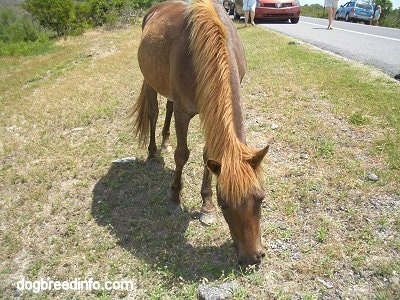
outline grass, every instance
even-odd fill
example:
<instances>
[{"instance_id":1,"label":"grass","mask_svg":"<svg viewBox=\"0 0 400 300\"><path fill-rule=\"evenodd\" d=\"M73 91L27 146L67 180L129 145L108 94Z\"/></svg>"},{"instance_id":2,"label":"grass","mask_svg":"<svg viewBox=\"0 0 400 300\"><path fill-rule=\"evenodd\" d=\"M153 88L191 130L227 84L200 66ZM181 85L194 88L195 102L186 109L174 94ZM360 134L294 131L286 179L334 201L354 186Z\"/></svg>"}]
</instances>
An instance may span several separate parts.
<instances>
[{"instance_id":1,"label":"grass","mask_svg":"<svg viewBox=\"0 0 400 300\"><path fill-rule=\"evenodd\" d=\"M237 24L246 52L248 70L242 85L244 116L249 145L262 148L269 135L274 135L275 141L265 162L267 199L262 212L262 238L267 255L259 271L238 270L227 226L221 214L217 225L202 227L196 218L200 205L202 136L197 117L191 123L189 143L192 155L185 168L183 197L185 201L185 212L174 218L167 213L168 192L174 166L172 153L163 153L163 168L148 169L144 163L147 151L139 148L130 130L128 112L139 93L142 79L136 57L140 34L140 26L112 31L91 31L82 36L60 41L51 52L35 56L0 58L1 153L0 178L0 298L41 299L194 299L201 283L217 284L234 279L240 283L234 299L334 299L338 297L356 299L399 299L399 204L399 187L400 106L397 100L400 93L400 85L374 69L345 61L259 27L246 29ZM88 279L105 280L133 280L136 287L134 291L54 291L38 293L16 291L15 286L19 279L40 280L49 277L54 280ZM115 159L129 156L137 158L128 164L111 163ZM373 183L365 175L371 171L380 179ZM162 104L160 115L162 121L164 109ZM330 289L323 282L333 283ZM161 121L156 133L161 132Z\"/></svg>"},{"instance_id":2,"label":"grass","mask_svg":"<svg viewBox=\"0 0 400 300\"><path fill-rule=\"evenodd\" d=\"M369 121L368 117L365 116L359 112L356 112L351 115L350 116L348 122L354 125L365 125L369 123Z\"/></svg>"},{"instance_id":3,"label":"grass","mask_svg":"<svg viewBox=\"0 0 400 300\"><path fill-rule=\"evenodd\" d=\"M0 41L0 56L11 56L9 55L15 56L20 55L18 56L29 55L35 55L44 54L53 50L54 46L54 42L49 40L47 41L41 41L39 40L34 42L25 42L5 43Z\"/></svg>"}]
</instances>

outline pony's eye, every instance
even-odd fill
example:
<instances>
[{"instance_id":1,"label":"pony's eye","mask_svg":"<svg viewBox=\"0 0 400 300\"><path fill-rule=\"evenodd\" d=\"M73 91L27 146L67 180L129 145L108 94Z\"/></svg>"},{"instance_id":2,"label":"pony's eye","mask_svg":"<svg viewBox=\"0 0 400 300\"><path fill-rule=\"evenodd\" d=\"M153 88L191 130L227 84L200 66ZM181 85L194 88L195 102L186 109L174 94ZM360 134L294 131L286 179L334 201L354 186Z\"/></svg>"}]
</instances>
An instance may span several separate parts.
<instances>
[{"instance_id":1,"label":"pony's eye","mask_svg":"<svg viewBox=\"0 0 400 300\"><path fill-rule=\"evenodd\" d=\"M265 193L264 190L260 190L259 193L258 192L255 196L256 203L257 202L261 203L264 202L265 197Z\"/></svg>"},{"instance_id":2,"label":"pony's eye","mask_svg":"<svg viewBox=\"0 0 400 300\"><path fill-rule=\"evenodd\" d=\"M219 205L222 210L225 210L229 208L227 204L223 204Z\"/></svg>"},{"instance_id":3,"label":"pony's eye","mask_svg":"<svg viewBox=\"0 0 400 300\"><path fill-rule=\"evenodd\" d=\"M264 197L260 197L255 200L260 203L260 204L264 202L265 197L263 196Z\"/></svg>"}]
</instances>

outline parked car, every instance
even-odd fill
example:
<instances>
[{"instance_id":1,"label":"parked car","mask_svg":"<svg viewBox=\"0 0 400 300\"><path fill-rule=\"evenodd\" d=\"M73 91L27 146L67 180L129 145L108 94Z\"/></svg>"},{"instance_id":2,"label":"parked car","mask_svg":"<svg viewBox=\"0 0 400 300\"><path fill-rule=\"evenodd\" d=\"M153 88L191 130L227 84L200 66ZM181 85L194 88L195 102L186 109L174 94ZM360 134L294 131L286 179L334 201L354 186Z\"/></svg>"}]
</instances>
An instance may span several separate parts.
<instances>
[{"instance_id":1,"label":"parked car","mask_svg":"<svg viewBox=\"0 0 400 300\"><path fill-rule=\"evenodd\" d=\"M299 0L257 0L256 4L255 17L255 21L260 20L283 20L285 21L290 20L293 25L299 22L300 14L301 9ZM234 12L233 12L235 19L240 19L241 16L244 16L243 4L243 0L234 0Z\"/></svg>"},{"instance_id":2,"label":"parked car","mask_svg":"<svg viewBox=\"0 0 400 300\"><path fill-rule=\"evenodd\" d=\"M335 17L336 20L343 19L348 22L352 21L353 22L363 21L366 24L370 25L372 20L374 11L373 7L368 0L364 0L362 1L358 0L354 0L340 6L337 10Z\"/></svg>"}]
</instances>

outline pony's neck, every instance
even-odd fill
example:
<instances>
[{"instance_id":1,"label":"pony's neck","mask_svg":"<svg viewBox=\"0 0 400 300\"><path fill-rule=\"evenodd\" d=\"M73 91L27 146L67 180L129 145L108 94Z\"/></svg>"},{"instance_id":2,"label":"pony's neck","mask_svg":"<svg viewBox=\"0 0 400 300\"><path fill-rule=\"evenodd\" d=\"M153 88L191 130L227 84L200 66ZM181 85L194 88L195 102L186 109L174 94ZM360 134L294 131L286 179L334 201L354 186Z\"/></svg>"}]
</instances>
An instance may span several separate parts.
<instances>
[{"instance_id":1,"label":"pony's neck","mask_svg":"<svg viewBox=\"0 0 400 300\"><path fill-rule=\"evenodd\" d=\"M221 107L216 109L216 114L214 117L215 126L205 126L206 142L207 151L210 157L219 161L226 160L236 160L242 156L246 142L240 98L239 93L234 96L219 103L222 106L227 106L226 112L230 117L226 117L222 114ZM215 122L216 119L219 122Z\"/></svg>"},{"instance_id":2,"label":"pony's neck","mask_svg":"<svg viewBox=\"0 0 400 300\"><path fill-rule=\"evenodd\" d=\"M232 89L232 120L236 135L237 139L241 142L245 144L246 144L246 140L244 127L242 110L242 106L240 97L240 93L237 89L233 88ZM236 86L240 86L240 83L236 84L233 84L232 87Z\"/></svg>"},{"instance_id":3,"label":"pony's neck","mask_svg":"<svg viewBox=\"0 0 400 300\"><path fill-rule=\"evenodd\" d=\"M240 155L245 139L240 98L240 83L237 63L234 55L227 45L228 33L228 26L222 22L216 9L223 10L220 5L210 1L200 0L191 3L188 7L187 15L190 26L190 41L189 50L193 60L193 66L196 76L196 100L205 135L206 148L211 158L220 160L224 156L230 156L236 159Z\"/></svg>"},{"instance_id":4,"label":"pony's neck","mask_svg":"<svg viewBox=\"0 0 400 300\"><path fill-rule=\"evenodd\" d=\"M227 20L223 7L216 2L205 0L195 0L188 6L187 15L190 33L190 41L189 50L193 63L193 67L196 79L196 101L205 136L205 145L208 158L219 161L221 169L218 176L218 188L222 196L235 206L246 198L249 192L260 185L255 171L250 163L254 157L253 150L245 144L245 138L241 103L240 98L240 74L236 55L233 53L232 47L228 47L229 30L234 30L231 20Z\"/></svg>"}]
</instances>

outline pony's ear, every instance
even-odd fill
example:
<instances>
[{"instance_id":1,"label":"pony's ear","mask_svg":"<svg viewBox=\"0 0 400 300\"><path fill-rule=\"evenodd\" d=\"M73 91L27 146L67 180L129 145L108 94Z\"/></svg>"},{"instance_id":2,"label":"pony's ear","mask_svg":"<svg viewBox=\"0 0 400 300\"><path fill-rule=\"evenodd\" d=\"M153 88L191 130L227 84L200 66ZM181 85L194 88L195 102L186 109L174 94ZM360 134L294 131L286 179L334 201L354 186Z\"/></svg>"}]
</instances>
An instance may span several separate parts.
<instances>
[{"instance_id":1,"label":"pony's ear","mask_svg":"<svg viewBox=\"0 0 400 300\"><path fill-rule=\"evenodd\" d=\"M258 167L259 167L263 159L267 153L269 149L269 143L266 147L261 150L257 151L253 157L248 161L249 163L255 171Z\"/></svg>"},{"instance_id":2,"label":"pony's ear","mask_svg":"<svg viewBox=\"0 0 400 300\"><path fill-rule=\"evenodd\" d=\"M206 163L208 168L216 175L219 176L221 172L221 163L212 159L208 159Z\"/></svg>"}]
</instances>

